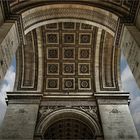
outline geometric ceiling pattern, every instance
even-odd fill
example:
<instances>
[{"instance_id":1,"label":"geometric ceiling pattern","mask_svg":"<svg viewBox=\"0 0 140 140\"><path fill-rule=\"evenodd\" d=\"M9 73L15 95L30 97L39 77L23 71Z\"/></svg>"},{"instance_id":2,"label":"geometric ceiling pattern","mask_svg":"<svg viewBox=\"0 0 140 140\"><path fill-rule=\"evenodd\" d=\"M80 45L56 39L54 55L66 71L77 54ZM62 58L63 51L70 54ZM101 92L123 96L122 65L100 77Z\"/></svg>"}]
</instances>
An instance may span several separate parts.
<instances>
[{"instance_id":1,"label":"geometric ceiling pattern","mask_svg":"<svg viewBox=\"0 0 140 140\"><path fill-rule=\"evenodd\" d=\"M27 91L40 91L48 94L53 93L67 94L68 93L93 93L100 90L118 90L118 75L116 75L117 71L115 71L117 67L117 57L114 57L114 51L116 56L118 52L114 50L116 50L113 46L114 40L114 36L105 30L95 26L85 23L72 21L67 21L55 22L48 24L46 24L35 29L26 34L25 38L26 44L20 47L17 53L17 61L18 65L17 70L17 74L15 88L19 91L23 90Z\"/></svg>"},{"instance_id":2,"label":"geometric ceiling pattern","mask_svg":"<svg viewBox=\"0 0 140 140\"><path fill-rule=\"evenodd\" d=\"M22 27L18 26L18 28L23 30L23 37L20 31L21 42L24 42L23 46L20 46L17 52L17 70L15 86L15 91L26 91L51 92L84 92L113 91L118 91L120 86L119 75L119 41L122 28L122 23L128 23L133 21L134 14L138 3L136 0L131 1L127 0L107 0L97 1L85 0L81 1L82 4L75 0L66 2L62 0L61 4L57 1L47 0L49 1L23 0L13 0L9 1L10 5L11 15L10 19L14 19L17 18L19 23L22 22ZM64 20L69 18L69 21ZM19 18L18 14L22 17ZM25 34L25 40L23 39Z\"/></svg>"},{"instance_id":3,"label":"geometric ceiling pattern","mask_svg":"<svg viewBox=\"0 0 140 140\"><path fill-rule=\"evenodd\" d=\"M136 0L131 1L129 0L100 0L96 1L90 0L64 1L50 0L44 1L28 0L9 0L10 6L7 10L10 8L11 12L10 19L18 19L18 22L22 24L21 28L18 23L19 32L22 29L25 36L25 44L18 49L17 54L17 72L15 90L20 91L22 90L46 92L83 92L106 91L110 91L119 90L120 83L119 82L119 41L123 23L132 23L134 15L136 12L138 1ZM21 41L24 41L24 37L22 36L22 32L20 32L21 37ZM69 19L69 22L66 22L65 19ZM6 9L6 2L4 7ZM96 24L90 24L91 22ZM41 34L37 34L40 32L41 30ZM39 37L41 41L38 40Z\"/></svg>"},{"instance_id":4,"label":"geometric ceiling pattern","mask_svg":"<svg viewBox=\"0 0 140 140\"><path fill-rule=\"evenodd\" d=\"M45 58L44 56L45 64L45 72L44 81L45 85L44 87L44 91L49 92L79 92L94 91L95 86L93 81L94 77L93 68L95 48L95 38L97 31L97 27L93 27L93 26L81 23L69 22L65 22L61 23L56 23L48 24L44 26L42 26L42 31L44 48Z\"/></svg>"},{"instance_id":5,"label":"geometric ceiling pattern","mask_svg":"<svg viewBox=\"0 0 140 140\"><path fill-rule=\"evenodd\" d=\"M75 1L68 1L66 2L62 0L61 3L56 0L52 1L51 0L45 1L27 0L13 0L9 1L10 5L11 15L10 19L18 19L19 24L21 22L23 26L18 26L20 32L20 38L25 44L19 47L17 54L17 73L15 85L15 90L19 91L23 90L45 92L79 92L114 91L118 91L121 84L119 77L119 41L123 23L133 23L133 18L137 8L138 2L137 0L129 1L131 0L101 0L95 1L91 0ZM65 19L70 19L66 23ZM25 40L23 39L25 34Z\"/></svg>"}]
</instances>

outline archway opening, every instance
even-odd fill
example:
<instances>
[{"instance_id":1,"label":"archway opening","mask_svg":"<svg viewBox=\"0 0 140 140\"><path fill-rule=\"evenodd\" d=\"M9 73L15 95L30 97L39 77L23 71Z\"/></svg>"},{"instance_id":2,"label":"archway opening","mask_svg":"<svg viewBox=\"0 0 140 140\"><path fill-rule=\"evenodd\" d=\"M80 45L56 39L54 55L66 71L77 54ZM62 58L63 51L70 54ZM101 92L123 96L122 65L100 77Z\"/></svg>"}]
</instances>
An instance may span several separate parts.
<instances>
[{"instance_id":1,"label":"archway opening","mask_svg":"<svg viewBox=\"0 0 140 140\"><path fill-rule=\"evenodd\" d=\"M66 140L67 139L75 140L84 139L90 139L95 140L99 138L101 139L103 138L102 133L102 131L99 122L92 116L81 110L72 108L66 108L62 109L59 109L49 114L48 113L46 114L44 113L39 122L37 125L35 134L34 138L39 138L43 140L62 139ZM45 116L47 117L44 117Z\"/></svg>"},{"instance_id":2,"label":"archway opening","mask_svg":"<svg viewBox=\"0 0 140 140\"><path fill-rule=\"evenodd\" d=\"M95 133L91 130L92 129L83 122L79 120L69 118L67 119L63 119L55 122L50 126L49 126L44 135L44 140L57 139L76 139L74 140L79 139L90 139L94 140L95 138Z\"/></svg>"}]
</instances>

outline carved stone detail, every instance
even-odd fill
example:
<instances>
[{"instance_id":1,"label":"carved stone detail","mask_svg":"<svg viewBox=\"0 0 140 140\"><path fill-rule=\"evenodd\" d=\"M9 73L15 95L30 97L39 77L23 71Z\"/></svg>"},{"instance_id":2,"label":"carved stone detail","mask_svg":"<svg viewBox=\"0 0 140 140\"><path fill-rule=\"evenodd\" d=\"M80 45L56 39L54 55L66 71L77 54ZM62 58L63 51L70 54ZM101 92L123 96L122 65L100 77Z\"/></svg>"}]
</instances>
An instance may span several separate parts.
<instances>
[{"instance_id":1,"label":"carved stone detail","mask_svg":"<svg viewBox=\"0 0 140 140\"><path fill-rule=\"evenodd\" d=\"M72 108L79 109L86 112L92 116L95 120L99 121L98 118L97 106L87 106L89 105L85 106L81 105L82 106L76 106L70 105L72 106L67 107L64 105L59 106L53 105L49 106L42 106L39 110L39 115L42 119L44 117L50 113L58 109L68 108Z\"/></svg>"},{"instance_id":2,"label":"carved stone detail","mask_svg":"<svg viewBox=\"0 0 140 140\"><path fill-rule=\"evenodd\" d=\"M55 59L59 59L59 49L57 48L52 47L54 48L50 47L48 47L47 50L47 59L51 59L51 60Z\"/></svg>"},{"instance_id":3,"label":"carved stone detail","mask_svg":"<svg viewBox=\"0 0 140 140\"><path fill-rule=\"evenodd\" d=\"M57 30L58 28L58 23L51 23L53 24L48 24L46 25L46 29L51 30Z\"/></svg>"},{"instance_id":4,"label":"carved stone detail","mask_svg":"<svg viewBox=\"0 0 140 140\"><path fill-rule=\"evenodd\" d=\"M46 36L46 40L47 44L59 44L59 38L58 33L47 33Z\"/></svg>"},{"instance_id":5,"label":"carved stone detail","mask_svg":"<svg viewBox=\"0 0 140 140\"><path fill-rule=\"evenodd\" d=\"M79 42L79 44L84 45L90 45L91 43L91 41L92 35L87 33L81 33L79 37L80 37Z\"/></svg>"},{"instance_id":6,"label":"carved stone detail","mask_svg":"<svg viewBox=\"0 0 140 140\"><path fill-rule=\"evenodd\" d=\"M79 75L90 75L90 63L79 63L78 66L78 71Z\"/></svg>"},{"instance_id":7,"label":"carved stone detail","mask_svg":"<svg viewBox=\"0 0 140 140\"><path fill-rule=\"evenodd\" d=\"M74 90L75 88L75 78L63 78L63 90Z\"/></svg>"},{"instance_id":8,"label":"carved stone detail","mask_svg":"<svg viewBox=\"0 0 140 140\"><path fill-rule=\"evenodd\" d=\"M90 60L91 58L91 48L79 48L78 57L79 60Z\"/></svg>"},{"instance_id":9,"label":"carved stone detail","mask_svg":"<svg viewBox=\"0 0 140 140\"><path fill-rule=\"evenodd\" d=\"M82 19L87 19L89 21L93 21L98 23L103 24L109 28L113 30L115 30L117 25L117 21L116 18L113 18L110 16L105 15L103 12L99 12L89 9L89 10L82 8L82 9L71 7L71 8L66 6L68 5L63 5L63 7L59 8L54 8L44 9L44 12L39 12L39 8L36 13L32 14L28 14L27 16L23 18L23 24L25 29L36 23L38 20L43 21L45 21L49 19L56 18L63 18L68 17ZM64 8L64 7L68 7L66 8ZM40 11L42 10L41 8Z\"/></svg>"},{"instance_id":10,"label":"carved stone detail","mask_svg":"<svg viewBox=\"0 0 140 140\"><path fill-rule=\"evenodd\" d=\"M91 25L87 24L81 23L80 29L83 30L91 30L93 27Z\"/></svg>"},{"instance_id":11,"label":"carved stone detail","mask_svg":"<svg viewBox=\"0 0 140 140\"><path fill-rule=\"evenodd\" d=\"M63 48L63 59L69 59L67 60L71 59L75 59L75 49L71 47L72 48L68 47L64 47L66 48Z\"/></svg>"},{"instance_id":12,"label":"carved stone detail","mask_svg":"<svg viewBox=\"0 0 140 140\"><path fill-rule=\"evenodd\" d=\"M47 78L47 83L46 88L49 89L54 90L58 90L59 88L59 79L57 78Z\"/></svg>"},{"instance_id":13,"label":"carved stone detail","mask_svg":"<svg viewBox=\"0 0 140 140\"><path fill-rule=\"evenodd\" d=\"M62 25L63 29L66 30L75 30L76 28L75 23L73 22L64 22Z\"/></svg>"},{"instance_id":14,"label":"carved stone detail","mask_svg":"<svg viewBox=\"0 0 140 140\"><path fill-rule=\"evenodd\" d=\"M47 66L47 74L50 75L59 75L59 63L48 63Z\"/></svg>"},{"instance_id":15,"label":"carved stone detail","mask_svg":"<svg viewBox=\"0 0 140 140\"><path fill-rule=\"evenodd\" d=\"M63 66L63 75L74 75L75 73L75 63L64 63Z\"/></svg>"},{"instance_id":16,"label":"carved stone detail","mask_svg":"<svg viewBox=\"0 0 140 140\"><path fill-rule=\"evenodd\" d=\"M75 34L73 33L65 33L64 32L63 36L62 40L63 38L63 43L66 44L75 44Z\"/></svg>"},{"instance_id":17,"label":"carved stone detail","mask_svg":"<svg viewBox=\"0 0 140 140\"><path fill-rule=\"evenodd\" d=\"M79 78L78 81L79 90L90 90L91 88L91 79L89 78Z\"/></svg>"}]
</instances>

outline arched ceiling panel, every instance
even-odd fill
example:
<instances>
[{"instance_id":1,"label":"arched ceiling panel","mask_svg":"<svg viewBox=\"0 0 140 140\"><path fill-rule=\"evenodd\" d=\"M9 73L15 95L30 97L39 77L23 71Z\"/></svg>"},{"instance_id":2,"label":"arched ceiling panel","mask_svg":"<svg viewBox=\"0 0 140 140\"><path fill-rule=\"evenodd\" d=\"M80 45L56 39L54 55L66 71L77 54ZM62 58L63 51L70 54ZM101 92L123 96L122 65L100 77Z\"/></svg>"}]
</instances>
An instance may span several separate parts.
<instances>
[{"instance_id":1,"label":"arched ceiling panel","mask_svg":"<svg viewBox=\"0 0 140 140\"><path fill-rule=\"evenodd\" d=\"M48 5L36 7L26 11L22 13L23 25L23 27L25 31L29 28L34 25L34 28L38 27L37 23L43 22L54 19L67 18L78 19L90 21L101 25L107 27L106 29L109 29L115 32L116 28L117 30L117 25L118 17L114 14L105 10L98 8L84 5L72 4L56 4L52 5ZM35 26L36 23L36 27Z\"/></svg>"},{"instance_id":2,"label":"arched ceiling panel","mask_svg":"<svg viewBox=\"0 0 140 140\"><path fill-rule=\"evenodd\" d=\"M47 24L37 28L33 30L26 34L26 45L22 47L22 52L18 59L22 65L22 67L18 67L19 75L17 81L22 81L18 83L18 90L27 90L27 89L35 91L43 91L45 95L48 94L69 94L75 95L80 92L83 95L92 94L97 91L112 90L118 90L118 78L115 72L116 67L117 63L114 63L114 49L113 45L114 41L114 36L108 32L101 28L87 24L78 22L54 22L56 23ZM20 58L22 55L22 59Z\"/></svg>"},{"instance_id":3,"label":"arched ceiling panel","mask_svg":"<svg viewBox=\"0 0 140 140\"><path fill-rule=\"evenodd\" d=\"M129 1L127 0L76 0L70 1L60 0L62 1L56 0L38 0L12 0L8 2L10 2L10 6L12 10L12 12L16 12L21 13L21 12L31 8L34 7L41 5L47 5L59 3L63 4L64 3L71 4L69 3L78 4L89 5L102 8L103 9L108 10L114 13L115 13L120 16L133 16L131 15L135 13L134 11L135 11L138 4L138 0Z\"/></svg>"},{"instance_id":4,"label":"arched ceiling panel","mask_svg":"<svg viewBox=\"0 0 140 140\"><path fill-rule=\"evenodd\" d=\"M19 82L16 86L18 90L24 90L31 89L29 90L44 92L45 94L52 93L79 93L91 94L98 91L118 91L120 83L119 80L119 62L118 64L119 56L119 50L118 46L122 25L118 16L106 10L97 7L86 5L75 3L77 4L58 4L55 3L47 5L40 5L31 7L28 10L22 11L21 16L25 38L25 46L22 46L20 50L22 55L22 60L18 54L18 60L22 65L22 69L18 67L19 75L17 79ZM27 4L24 1L22 5ZM29 38L35 35L32 39ZM83 55L87 54L87 56Z\"/></svg>"}]
</instances>

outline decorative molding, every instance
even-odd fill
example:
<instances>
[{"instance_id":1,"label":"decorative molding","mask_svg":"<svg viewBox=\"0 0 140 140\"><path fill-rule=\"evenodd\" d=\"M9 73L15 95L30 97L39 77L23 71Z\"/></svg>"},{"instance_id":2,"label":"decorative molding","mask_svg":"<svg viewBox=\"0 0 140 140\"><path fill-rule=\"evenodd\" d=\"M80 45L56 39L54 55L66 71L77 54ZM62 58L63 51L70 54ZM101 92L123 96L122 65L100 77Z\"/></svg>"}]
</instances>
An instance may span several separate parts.
<instances>
[{"instance_id":1,"label":"decorative molding","mask_svg":"<svg viewBox=\"0 0 140 140\"><path fill-rule=\"evenodd\" d=\"M80 19L84 19L86 20L95 22L105 26L114 31L115 31L117 23L117 15L116 17L113 13L112 16L108 16L109 14L109 12L100 9L100 11L98 8L94 8L94 9L89 6L80 5L76 5L70 4L71 5L63 4L61 6L56 4L57 5L53 4L55 5L43 6L37 7L32 10L32 9L28 11L28 10L22 13L24 28L25 30L33 25L46 20L62 18L67 18L67 17L71 18ZM43 13L42 11L43 9Z\"/></svg>"}]
</instances>

